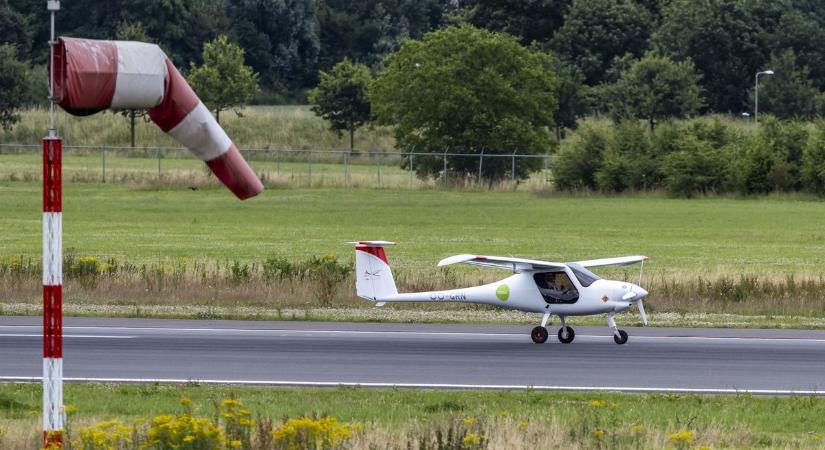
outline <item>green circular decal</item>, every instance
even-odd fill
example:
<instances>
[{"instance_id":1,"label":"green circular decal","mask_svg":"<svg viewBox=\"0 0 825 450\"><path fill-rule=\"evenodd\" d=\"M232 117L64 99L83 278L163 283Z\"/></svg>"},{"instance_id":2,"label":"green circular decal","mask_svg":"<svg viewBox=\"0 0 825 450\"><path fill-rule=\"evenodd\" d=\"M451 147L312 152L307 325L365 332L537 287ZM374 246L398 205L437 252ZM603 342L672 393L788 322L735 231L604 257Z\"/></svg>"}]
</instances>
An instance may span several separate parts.
<instances>
[{"instance_id":1,"label":"green circular decal","mask_svg":"<svg viewBox=\"0 0 825 450\"><path fill-rule=\"evenodd\" d=\"M504 284L500 284L496 290L496 296L502 301L506 301L509 297L510 292L509 289L508 285Z\"/></svg>"}]
</instances>

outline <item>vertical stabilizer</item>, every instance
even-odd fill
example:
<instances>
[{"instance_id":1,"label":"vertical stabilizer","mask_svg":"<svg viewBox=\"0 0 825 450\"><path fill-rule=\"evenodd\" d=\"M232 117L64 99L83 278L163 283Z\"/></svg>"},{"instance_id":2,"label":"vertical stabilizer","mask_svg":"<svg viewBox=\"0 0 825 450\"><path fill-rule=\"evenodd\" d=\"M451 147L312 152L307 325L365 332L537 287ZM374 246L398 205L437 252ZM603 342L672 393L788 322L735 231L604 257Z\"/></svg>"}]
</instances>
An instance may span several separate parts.
<instances>
[{"instance_id":1,"label":"vertical stabilizer","mask_svg":"<svg viewBox=\"0 0 825 450\"><path fill-rule=\"evenodd\" d=\"M385 241L359 241L350 243L355 245L356 261L356 290L359 297L378 302L383 298L398 293L388 261L384 247L396 243Z\"/></svg>"}]
</instances>

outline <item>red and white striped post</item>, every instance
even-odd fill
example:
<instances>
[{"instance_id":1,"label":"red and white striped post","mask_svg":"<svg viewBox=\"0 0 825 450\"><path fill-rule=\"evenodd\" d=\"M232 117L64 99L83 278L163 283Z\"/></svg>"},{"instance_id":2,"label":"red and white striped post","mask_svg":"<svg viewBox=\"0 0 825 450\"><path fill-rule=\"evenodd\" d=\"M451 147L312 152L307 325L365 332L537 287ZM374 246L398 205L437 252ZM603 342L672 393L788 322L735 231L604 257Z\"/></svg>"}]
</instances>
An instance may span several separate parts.
<instances>
[{"instance_id":1,"label":"red and white striped post","mask_svg":"<svg viewBox=\"0 0 825 450\"><path fill-rule=\"evenodd\" d=\"M43 265L43 335L44 339L43 362L43 415L44 449L50 446L62 446L63 412L62 325L62 180L61 176L62 140L54 135L43 139Z\"/></svg>"},{"instance_id":2,"label":"red and white striped post","mask_svg":"<svg viewBox=\"0 0 825 450\"><path fill-rule=\"evenodd\" d=\"M43 293L43 336L44 340L43 359L43 448L61 448L63 444L62 431L64 427L63 392L62 335L62 140L57 133L55 119L54 62L55 26L55 14L60 8L60 0L47 0L47 9L50 13L50 68L49 72L50 124L48 136L43 139Z\"/></svg>"}]
</instances>

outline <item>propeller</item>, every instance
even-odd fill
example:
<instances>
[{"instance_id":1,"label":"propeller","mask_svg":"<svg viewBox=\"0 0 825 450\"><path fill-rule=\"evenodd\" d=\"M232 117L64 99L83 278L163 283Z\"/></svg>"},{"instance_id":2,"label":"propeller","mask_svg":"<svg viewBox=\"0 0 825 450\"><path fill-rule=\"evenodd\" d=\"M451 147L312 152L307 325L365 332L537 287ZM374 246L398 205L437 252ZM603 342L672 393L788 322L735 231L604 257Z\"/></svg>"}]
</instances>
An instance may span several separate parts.
<instances>
[{"instance_id":1,"label":"propeller","mask_svg":"<svg viewBox=\"0 0 825 450\"><path fill-rule=\"evenodd\" d=\"M640 299L636 304L637 306L644 325L648 324L646 313L643 305L643 301Z\"/></svg>"}]
</instances>

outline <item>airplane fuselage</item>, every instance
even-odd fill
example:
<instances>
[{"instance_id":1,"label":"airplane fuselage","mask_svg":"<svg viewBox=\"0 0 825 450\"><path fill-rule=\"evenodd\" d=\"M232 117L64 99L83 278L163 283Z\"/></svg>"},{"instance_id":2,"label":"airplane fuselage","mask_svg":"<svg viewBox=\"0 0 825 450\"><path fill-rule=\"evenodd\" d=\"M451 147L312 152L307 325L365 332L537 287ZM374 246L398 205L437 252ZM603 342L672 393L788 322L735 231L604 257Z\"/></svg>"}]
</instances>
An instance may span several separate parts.
<instances>
[{"instance_id":1,"label":"airplane fuselage","mask_svg":"<svg viewBox=\"0 0 825 450\"><path fill-rule=\"evenodd\" d=\"M574 301L562 303L549 303L542 294L534 279L534 272L518 273L496 282L479 286L457 289L411 293L399 293L377 299L378 302L452 302L485 304L520 310L526 312L544 313L549 309L552 314L570 316L587 315L620 312L628 308L636 295L644 296L647 292L640 287L628 282L600 279L594 281L585 287L574 277L569 277L578 292L578 298ZM639 293L631 297L630 292Z\"/></svg>"}]
</instances>

